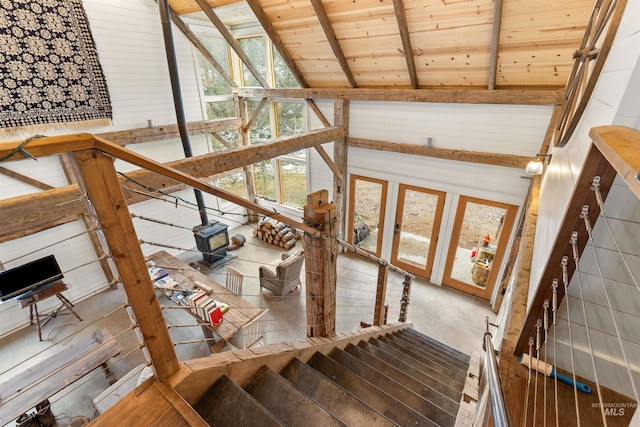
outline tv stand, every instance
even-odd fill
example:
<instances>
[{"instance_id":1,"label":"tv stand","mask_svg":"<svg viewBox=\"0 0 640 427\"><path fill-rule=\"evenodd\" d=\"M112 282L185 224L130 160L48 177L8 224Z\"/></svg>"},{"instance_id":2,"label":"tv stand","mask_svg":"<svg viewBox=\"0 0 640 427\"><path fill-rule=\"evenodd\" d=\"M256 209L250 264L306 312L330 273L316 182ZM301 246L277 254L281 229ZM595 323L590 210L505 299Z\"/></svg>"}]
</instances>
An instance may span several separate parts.
<instances>
[{"instance_id":1,"label":"tv stand","mask_svg":"<svg viewBox=\"0 0 640 427\"><path fill-rule=\"evenodd\" d=\"M57 317L60 311L65 308L69 310L78 320L82 321L79 315L73 310L73 304L67 298L62 295L62 292L68 289L67 285L63 282L59 280L39 290L35 288L29 295L18 299L21 308L29 307L30 313L30 325L34 324L34 319L36 324L38 333L39 341L42 341L41 328L51 319ZM37 303L52 296L56 296L62 303L61 306L48 314L42 315L38 312Z\"/></svg>"}]
</instances>

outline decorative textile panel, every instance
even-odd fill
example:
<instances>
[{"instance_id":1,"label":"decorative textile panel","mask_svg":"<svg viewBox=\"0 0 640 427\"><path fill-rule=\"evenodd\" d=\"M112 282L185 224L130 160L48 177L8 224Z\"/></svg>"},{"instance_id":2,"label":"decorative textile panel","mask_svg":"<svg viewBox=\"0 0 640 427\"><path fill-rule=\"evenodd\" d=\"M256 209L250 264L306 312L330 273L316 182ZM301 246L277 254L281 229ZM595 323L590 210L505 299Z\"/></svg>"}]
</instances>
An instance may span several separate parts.
<instances>
[{"instance_id":1,"label":"decorative textile panel","mask_svg":"<svg viewBox=\"0 0 640 427\"><path fill-rule=\"evenodd\" d=\"M112 113L106 81L99 62L95 45L81 0L0 0L0 139L41 132L106 125L111 123Z\"/></svg>"}]
</instances>

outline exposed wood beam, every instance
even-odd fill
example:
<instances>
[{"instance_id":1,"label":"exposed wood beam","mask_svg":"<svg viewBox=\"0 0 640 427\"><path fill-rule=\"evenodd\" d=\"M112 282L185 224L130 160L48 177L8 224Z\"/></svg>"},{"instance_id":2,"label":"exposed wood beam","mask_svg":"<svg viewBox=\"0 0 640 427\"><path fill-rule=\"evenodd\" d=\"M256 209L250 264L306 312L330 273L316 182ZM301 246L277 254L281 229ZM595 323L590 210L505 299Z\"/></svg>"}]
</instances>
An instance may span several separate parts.
<instances>
[{"instance_id":1,"label":"exposed wood beam","mask_svg":"<svg viewBox=\"0 0 640 427\"><path fill-rule=\"evenodd\" d=\"M82 215L82 219L88 231L88 235L105 276L112 289L116 289L117 277L117 271L113 260L109 256L109 249L103 234L99 231L100 225L92 205L89 201L85 199L85 210ZM81 178L77 163L74 156L68 153L59 154L60 163L69 183L74 184L82 185Z\"/></svg>"},{"instance_id":2,"label":"exposed wood beam","mask_svg":"<svg viewBox=\"0 0 640 427\"><path fill-rule=\"evenodd\" d=\"M507 154L480 152L439 148L431 147L426 147L418 145L360 138L348 137L347 142L349 147L369 149L430 157L449 160L475 163L523 169L531 159L531 157L522 156Z\"/></svg>"},{"instance_id":3,"label":"exposed wood beam","mask_svg":"<svg viewBox=\"0 0 640 427\"><path fill-rule=\"evenodd\" d=\"M229 149L233 148L233 146L216 132L211 132L210 134L221 144L226 148Z\"/></svg>"},{"instance_id":4,"label":"exposed wood beam","mask_svg":"<svg viewBox=\"0 0 640 427\"><path fill-rule=\"evenodd\" d=\"M268 97L281 98L312 99L342 99L368 101L434 102L445 103L494 104L531 105L560 105L564 97L564 89L501 89L497 90L475 89L445 88L423 89L378 89L360 88L330 89L318 88L296 89L265 89L240 87L232 91L239 96L254 98Z\"/></svg>"},{"instance_id":5,"label":"exposed wood beam","mask_svg":"<svg viewBox=\"0 0 640 427\"><path fill-rule=\"evenodd\" d=\"M157 173L192 187L201 191L224 199L238 205L254 211L258 213L278 220L293 226L302 231L317 237L321 235L318 230L306 224L293 220L286 216L265 208L255 203L219 188L195 177L190 174L181 171L166 164L160 163L100 138L95 138L95 144L96 150L127 162L131 163L151 172ZM250 147L244 147L234 150L230 150L223 153L228 153L239 150L250 152L254 151L255 146ZM302 148L293 148L292 151L296 151ZM306 138L307 142L314 138ZM236 157L243 157L236 153ZM254 163L250 161L243 164ZM193 157L187 159L193 159Z\"/></svg>"},{"instance_id":6,"label":"exposed wood beam","mask_svg":"<svg viewBox=\"0 0 640 427\"><path fill-rule=\"evenodd\" d=\"M336 214L339 219L337 234L339 239L346 239L345 222L347 212L346 181L348 170L348 153L347 140L349 132L349 110L350 104L348 100L338 99L334 101L334 122L335 126L340 126L343 132L343 137L334 141L333 150L333 159L340 174L335 174L333 181L333 199L336 206Z\"/></svg>"},{"instance_id":7,"label":"exposed wood beam","mask_svg":"<svg viewBox=\"0 0 640 427\"><path fill-rule=\"evenodd\" d=\"M410 78L412 88L416 90L419 86L410 36L403 0L393 0L394 8L398 24L400 35L402 41L404 53Z\"/></svg>"},{"instance_id":8,"label":"exposed wood beam","mask_svg":"<svg viewBox=\"0 0 640 427\"><path fill-rule=\"evenodd\" d=\"M26 236L80 219L81 214L86 212L80 191L77 184L7 199L0 200L0 243Z\"/></svg>"},{"instance_id":9,"label":"exposed wood beam","mask_svg":"<svg viewBox=\"0 0 640 427\"><path fill-rule=\"evenodd\" d=\"M250 125L247 125L247 104L245 98L235 97L236 101L236 113L242 120L243 124L238 136L240 147L246 147L251 145L249 130ZM243 165L243 171L245 182L246 197L252 202L256 202L256 197L255 174L253 165ZM248 211L247 220L253 223L258 221L258 215L253 211ZM264 100L269 98L263 98Z\"/></svg>"},{"instance_id":10,"label":"exposed wood beam","mask_svg":"<svg viewBox=\"0 0 640 427\"><path fill-rule=\"evenodd\" d=\"M175 124L163 125L97 134L98 136L122 146L138 143L164 140L176 138L180 137L178 126ZM230 118L187 123L187 130L190 135L202 134L228 130L238 130L241 125L241 118Z\"/></svg>"},{"instance_id":11,"label":"exposed wood beam","mask_svg":"<svg viewBox=\"0 0 640 427\"><path fill-rule=\"evenodd\" d=\"M166 380L179 369L179 363L166 325L160 320L164 318L155 293L154 286L148 273L144 258L129 211L126 206L123 192L117 177L112 157L91 149L74 153L82 178L83 183L94 207L127 295L129 303L133 309L139 329L144 338L145 347L148 351L159 379ZM115 144L108 143L119 150L129 151Z\"/></svg>"},{"instance_id":12,"label":"exposed wood beam","mask_svg":"<svg viewBox=\"0 0 640 427\"><path fill-rule=\"evenodd\" d=\"M331 125L317 105L312 99L306 99L307 104L312 110L325 127L330 127Z\"/></svg>"},{"instance_id":13,"label":"exposed wood beam","mask_svg":"<svg viewBox=\"0 0 640 427\"><path fill-rule=\"evenodd\" d=\"M191 42L203 56L216 70L231 87L238 87L238 84L233 79L200 41L196 35L191 31L186 23L175 13L171 10L170 12L172 21Z\"/></svg>"},{"instance_id":14,"label":"exposed wood beam","mask_svg":"<svg viewBox=\"0 0 640 427\"><path fill-rule=\"evenodd\" d=\"M86 211L80 190L76 184L8 199L0 200L0 243L28 235L79 219ZM260 144L178 160L166 165L198 178L208 178L240 167L341 138L343 134L342 128L333 127L304 134L281 138L268 143ZM45 138L31 141L27 148L33 154L38 156L69 151L73 151L73 147L80 149L90 148L93 143L87 145L86 140L93 137L88 134L79 134ZM170 192L183 188L176 180L145 170L137 170L127 173L127 176L148 187ZM0 143L0 157L11 151L19 142L12 143ZM141 196L127 192L127 204L142 200ZM75 141L68 150L63 144L64 139ZM44 143L40 140L48 140L49 144ZM121 178L121 184L127 181Z\"/></svg>"},{"instance_id":15,"label":"exposed wood beam","mask_svg":"<svg viewBox=\"0 0 640 427\"><path fill-rule=\"evenodd\" d=\"M252 10L258 20L287 65L301 87L305 88L310 86L309 85L285 45L281 38L273 26L269 18L260 4L259 0L246 0L247 3Z\"/></svg>"},{"instance_id":16,"label":"exposed wood beam","mask_svg":"<svg viewBox=\"0 0 640 427\"><path fill-rule=\"evenodd\" d=\"M310 0L316 14L329 43L338 62L349 82L352 88L357 88L358 86L351 71L340 45L334 30L322 3L322 0Z\"/></svg>"},{"instance_id":17,"label":"exposed wood beam","mask_svg":"<svg viewBox=\"0 0 640 427\"><path fill-rule=\"evenodd\" d=\"M206 0L196 0L196 1L202 10L216 28L234 51L240 58L242 62L246 65L249 70L265 89L270 87L268 83L251 60L245 53L234 37L224 24L215 13Z\"/></svg>"},{"instance_id":18,"label":"exposed wood beam","mask_svg":"<svg viewBox=\"0 0 640 427\"><path fill-rule=\"evenodd\" d=\"M10 177L30 185L43 190L48 190L54 188L54 187L42 182L32 178L11 170L4 167L0 166L0 174Z\"/></svg>"},{"instance_id":19,"label":"exposed wood beam","mask_svg":"<svg viewBox=\"0 0 640 427\"><path fill-rule=\"evenodd\" d=\"M342 182L343 180L343 174L328 154L321 145L317 145L314 147L318 153L322 158L330 169L333 171L335 178Z\"/></svg>"},{"instance_id":20,"label":"exposed wood beam","mask_svg":"<svg viewBox=\"0 0 640 427\"><path fill-rule=\"evenodd\" d=\"M489 68L488 89L490 90L494 90L496 85L496 79L498 58L498 54L500 31L502 15L502 10L503 0L493 0L494 8L490 54Z\"/></svg>"},{"instance_id":21,"label":"exposed wood beam","mask_svg":"<svg viewBox=\"0 0 640 427\"><path fill-rule=\"evenodd\" d=\"M266 104L269 99L268 97L263 97L260 102L247 122L243 126L243 132L248 132L252 125L255 120L256 120L262 109Z\"/></svg>"}]
</instances>

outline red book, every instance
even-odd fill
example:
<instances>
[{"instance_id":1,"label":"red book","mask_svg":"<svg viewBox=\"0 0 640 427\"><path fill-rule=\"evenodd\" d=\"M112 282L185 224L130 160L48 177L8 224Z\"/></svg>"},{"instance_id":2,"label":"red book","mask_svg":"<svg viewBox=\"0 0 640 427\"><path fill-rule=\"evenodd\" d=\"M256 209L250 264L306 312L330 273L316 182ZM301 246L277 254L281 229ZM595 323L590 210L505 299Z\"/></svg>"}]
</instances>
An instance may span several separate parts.
<instances>
[{"instance_id":1,"label":"red book","mask_svg":"<svg viewBox=\"0 0 640 427\"><path fill-rule=\"evenodd\" d=\"M210 311L209 310L209 315L210 321L212 326L216 326L223 320L222 313L220 307L217 307Z\"/></svg>"}]
</instances>

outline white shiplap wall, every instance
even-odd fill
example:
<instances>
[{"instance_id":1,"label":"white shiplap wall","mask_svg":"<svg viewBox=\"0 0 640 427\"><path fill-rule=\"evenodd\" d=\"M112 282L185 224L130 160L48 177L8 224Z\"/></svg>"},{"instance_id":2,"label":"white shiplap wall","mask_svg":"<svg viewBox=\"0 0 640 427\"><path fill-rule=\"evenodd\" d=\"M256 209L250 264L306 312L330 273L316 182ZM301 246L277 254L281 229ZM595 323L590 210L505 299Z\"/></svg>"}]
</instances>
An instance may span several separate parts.
<instances>
[{"instance_id":1,"label":"white shiplap wall","mask_svg":"<svg viewBox=\"0 0 640 427\"><path fill-rule=\"evenodd\" d=\"M611 50L592 97L580 123L566 147L554 149L551 163L542 182L529 293L529 303L539 286L550 286L550 284L538 284L568 203L591 141L588 134L592 127L604 125L624 125L640 129L640 2L627 2L626 10ZM557 367L570 371L571 365L568 343L567 307L570 307L571 325L575 343L577 374L591 380L595 378L588 351L587 337L582 304L579 298L579 276L583 286L586 310L595 354L599 380L608 387L630 396L632 392L606 299L592 245L588 245L581 257L580 266L581 273L574 276L569 287L569 298L564 300L558 314L560 318L557 332L558 354ZM626 354L630 361L636 383L640 387L640 295L615 250L604 221L600 218L595 227L595 244L618 325L622 335ZM637 281L640 277L640 226L640 206L638 200L621 180L617 178L604 208L620 245Z\"/></svg>"},{"instance_id":2,"label":"white shiplap wall","mask_svg":"<svg viewBox=\"0 0 640 427\"><path fill-rule=\"evenodd\" d=\"M552 111L551 107L512 105L506 106L490 105L351 101L349 111L349 136L411 144L424 145L426 137L431 137L435 147L464 150L535 156L542 142ZM448 192L431 282L441 285L447 250L459 195L477 197L521 206L530 181L522 178L524 171L517 169L435 159L431 158L370 150L351 148L348 154L349 173L387 180L389 184L385 230L392 230L399 184L403 183ZM311 192L323 188L332 189L332 173L315 151L310 150ZM317 105L330 121L333 116L333 102L328 100L316 100ZM389 259L391 251L391 232L383 238L383 258ZM310 112L310 129L322 127L320 121ZM332 154L332 144L324 144L325 149Z\"/></svg>"},{"instance_id":3,"label":"white shiplap wall","mask_svg":"<svg viewBox=\"0 0 640 427\"><path fill-rule=\"evenodd\" d=\"M81 130L92 133L143 127L151 120L157 125L175 123L176 119L157 3L152 0L83 0L109 89L113 108L113 126ZM0 259L7 269L52 253L56 256L63 271L72 270L65 274L65 280L71 287L65 294L74 302L106 288L108 284L96 259L93 247L86 235L67 240L70 236L86 231L80 220L32 235L0 244ZM203 120L203 115L193 53L190 43L174 26L174 33L185 112L188 121ZM3 166L56 187L66 185L67 181L57 157L47 157L35 162L31 160L8 162ZM149 200L131 209L139 214L190 227L199 224L200 220L196 211L177 209L171 204ZM140 238L191 248L196 245L193 236L189 231L133 220ZM180 140L134 145L133 149L159 161L173 160L184 157ZM0 305L0 336L28 324L28 312L19 309L14 301ZM0 175L0 198L5 199L41 191L19 181ZM224 211L245 213L242 208L224 203L209 195L205 199L208 206L220 207ZM204 137L194 137L192 141L195 155L207 152L208 143ZM233 227L239 221L244 222L243 218L229 215L221 219ZM56 301L44 301L42 310L47 311ZM126 170L136 169L117 161L118 168ZM183 197L193 199L193 190L184 190ZM147 253L160 249L146 245L142 248ZM60 130L57 134L74 133L81 131L74 129L68 131ZM47 245L52 247L30 254L33 250Z\"/></svg>"}]
</instances>

